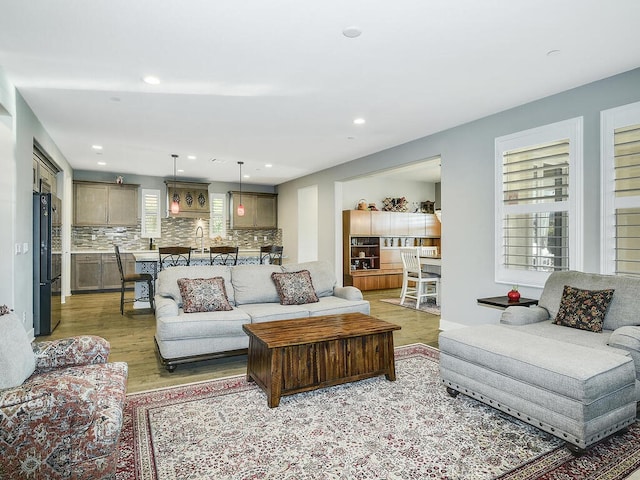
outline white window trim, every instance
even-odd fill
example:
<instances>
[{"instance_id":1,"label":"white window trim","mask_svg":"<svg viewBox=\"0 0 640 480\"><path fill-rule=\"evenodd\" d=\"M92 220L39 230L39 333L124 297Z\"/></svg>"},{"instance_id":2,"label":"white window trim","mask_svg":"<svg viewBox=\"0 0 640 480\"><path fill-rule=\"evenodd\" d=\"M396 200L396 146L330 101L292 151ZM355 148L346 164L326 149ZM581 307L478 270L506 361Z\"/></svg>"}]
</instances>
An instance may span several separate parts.
<instances>
[{"instance_id":1,"label":"white window trim","mask_svg":"<svg viewBox=\"0 0 640 480\"><path fill-rule=\"evenodd\" d=\"M227 194L221 193L209 192L209 199L211 208L213 208L215 198L222 199L223 204L222 217L222 232L215 232L213 226L214 222L213 220L215 216L213 210L210 211L209 229L209 237L214 238L219 235L224 239L227 234L226 227L228 219L228 213L229 209L227 204L228 200Z\"/></svg>"},{"instance_id":2,"label":"white window trim","mask_svg":"<svg viewBox=\"0 0 640 480\"><path fill-rule=\"evenodd\" d=\"M141 189L141 238L161 238L161 193L159 189ZM157 213L156 211L157 218L158 232L148 232L147 230L145 218L146 218L145 211L145 197L149 195L155 195L157 199Z\"/></svg>"},{"instance_id":3,"label":"white window trim","mask_svg":"<svg viewBox=\"0 0 640 480\"><path fill-rule=\"evenodd\" d=\"M495 139L495 283L539 287L543 286L550 273L511 269L504 267L502 254L503 222L505 210L503 200L503 174L502 169L504 152L528 146L547 143L565 138L569 138L569 198L568 202L569 222L569 268L573 270L581 270L583 266L583 155L583 116L499 137ZM560 210L559 206L548 203L544 208L549 211Z\"/></svg>"},{"instance_id":4,"label":"white window trim","mask_svg":"<svg viewBox=\"0 0 640 480\"><path fill-rule=\"evenodd\" d=\"M602 111L600 115L601 125L601 227L601 241L600 269L602 274L614 274L616 253L615 211L619 208L629 208L638 206L637 201L634 197L627 197L615 198L614 145L614 132L616 128L640 123L640 102L630 104Z\"/></svg>"}]
</instances>

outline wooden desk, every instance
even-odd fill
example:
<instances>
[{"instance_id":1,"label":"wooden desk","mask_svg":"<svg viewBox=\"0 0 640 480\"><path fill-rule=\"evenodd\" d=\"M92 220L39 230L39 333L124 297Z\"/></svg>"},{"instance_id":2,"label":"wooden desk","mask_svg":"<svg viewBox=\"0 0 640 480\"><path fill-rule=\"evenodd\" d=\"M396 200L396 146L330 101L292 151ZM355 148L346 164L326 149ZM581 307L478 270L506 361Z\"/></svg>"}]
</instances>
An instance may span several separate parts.
<instances>
[{"instance_id":1,"label":"wooden desk","mask_svg":"<svg viewBox=\"0 0 640 480\"><path fill-rule=\"evenodd\" d=\"M533 305L537 305L538 301L539 300L520 297L519 301L511 301L506 295L504 296L492 297L478 298L476 302L482 305L486 305L500 308L505 309L510 306L521 306L528 307Z\"/></svg>"},{"instance_id":2,"label":"wooden desk","mask_svg":"<svg viewBox=\"0 0 640 480\"><path fill-rule=\"evenodd\" d=\"M243 329L249 336L249 344L247 364L247 380L256 382L266 394L269 407L277 407L282 396L359 380L384 374L388 380L395 381L395 369L393 331L402 327L359 313L349 313L242 325Z\"/></svg>"}]
</instances>

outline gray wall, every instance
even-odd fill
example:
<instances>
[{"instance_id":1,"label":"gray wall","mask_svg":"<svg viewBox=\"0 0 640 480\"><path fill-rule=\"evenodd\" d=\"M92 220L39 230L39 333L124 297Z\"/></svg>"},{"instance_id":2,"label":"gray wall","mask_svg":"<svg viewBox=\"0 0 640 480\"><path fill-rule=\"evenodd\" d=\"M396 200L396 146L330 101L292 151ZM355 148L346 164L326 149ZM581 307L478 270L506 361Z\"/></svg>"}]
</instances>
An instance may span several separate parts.
<instances>
[{"instance_id":1,"label":"gray wall","mask_svg":"<svg viewBox=\"0 0 640 480\"><path fill-rule=\"evenodd\" d=\"M334 262L339 273L342 252L340 244L341 228L339 221L342 202L341 184L348 179L440 155L442 160L441 201L443 207L442 240L443 266L441 329L463 325L498 322L500 311L476 305L475 298L505 294L511 286L494 282L494 141L496 137L579 116L584 117L584 235L584 263L586 271L598 271L600 241L599 218L600 200L600 111L640 100L640 68L625 73L536 101L371 155L278 186L280 226L283 232L283 243L290 253L295 251L297 226L296 211L297 189L314 184L318 186L320 211L318 221L324 227L319 230L319 258ZM540 289L524 288L520 290L524 296L539 297Z\"/></svg>"},{"instance_id":2,"label":"gray wall","mask_svg":"<svg viewBox=\"0 0 640 480\"><path fill-rule=\"evenodd\" d=\"M63 197L63 221L65 225L63 233L63 251L69 251L70 229L71 196L66 194L70 190L72 170L66 160L24 100L7 79L4 72L0 67L0 110L4 110L11 118L11 128L13 136L12 155L8 157L4 154L0 159L0 168L8 174L2 176L0 186L11 199L9 204L2 204L2 234L14 248L0 250L0 263L10 265L10 277L3 277L0 304L6 304L15 310L18 316L23 319L26 328L32 335L33 319L33 285L32 276L33 266L32 253L33 249L32 230L32 166L33 144L35 139L63 172L58 178L58 188L59 196ZM15 244L25 244L29 245L29 251L25 254L15 254ZM69 254L63 260L63 275L69 276Z\"/></svg>"}]
</instances>

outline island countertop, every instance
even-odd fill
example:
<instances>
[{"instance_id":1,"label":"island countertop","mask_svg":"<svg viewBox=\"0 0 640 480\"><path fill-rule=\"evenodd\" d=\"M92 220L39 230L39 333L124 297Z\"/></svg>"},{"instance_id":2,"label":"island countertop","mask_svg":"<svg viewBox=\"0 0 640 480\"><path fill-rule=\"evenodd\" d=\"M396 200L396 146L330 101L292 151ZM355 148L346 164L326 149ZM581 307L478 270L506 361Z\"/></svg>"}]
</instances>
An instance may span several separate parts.
<instances>
[{"instance_id":1,"label":"island countertop","mask_svg":"<svg viewBox=\"0 0 640 480\"><path fill-rule=\"evenodd\" d=\"M133 255L136 262L142 262L159 261L159 255L158 250L148 250L146 251L135 251L127 252ZM257 257L261 254L259 249L250 249L239 249L238 257ZM191 259L209 259L210 255L208 251L202 252L195 250L191 252Z\"/></svg>"}]
</instances>

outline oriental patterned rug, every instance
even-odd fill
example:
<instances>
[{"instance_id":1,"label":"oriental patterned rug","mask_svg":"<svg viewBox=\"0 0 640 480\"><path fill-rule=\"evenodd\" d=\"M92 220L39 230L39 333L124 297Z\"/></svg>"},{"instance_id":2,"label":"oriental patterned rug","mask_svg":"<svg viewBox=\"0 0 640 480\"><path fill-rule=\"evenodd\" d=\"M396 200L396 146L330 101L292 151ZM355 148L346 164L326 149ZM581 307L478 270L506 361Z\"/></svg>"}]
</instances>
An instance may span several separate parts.
<instances>
[{"instance_id":1,"label":"oriental patterned rug","mask_svg":"<svg viewBox=\"0 0 640 480\"><path fill-rule=\"evenodd\" d=\"M462 395L452 399L440 383L438 371L438 351L421 343L396 349L396 382L390 382L381 377L290 396L282 397L279 408L269 409L263 391L239 376L129 395L127 399L117 480L217 479L494 479L621 479L640 466L640 429L635 425L626 433L604 441L579 458L573 457L560 440Z\"/></svg>"},{"instance_id":2,"label":"oriental patterned rug","mask_svg":"<svg viewBox=\"0 0 640 480\"><path fill-rule=\"evenodd\" d=\"M420 305L419 311L423 311L430 314L440 316L441 314L440 307L435 304L435 300L432 300L432 298L428 298L422 301ZM404 304L400 305L400 298L392 298L388 299L381 299L380 301L416 310L416 300L406 298Z\"/></svg>"}]
</instances>

